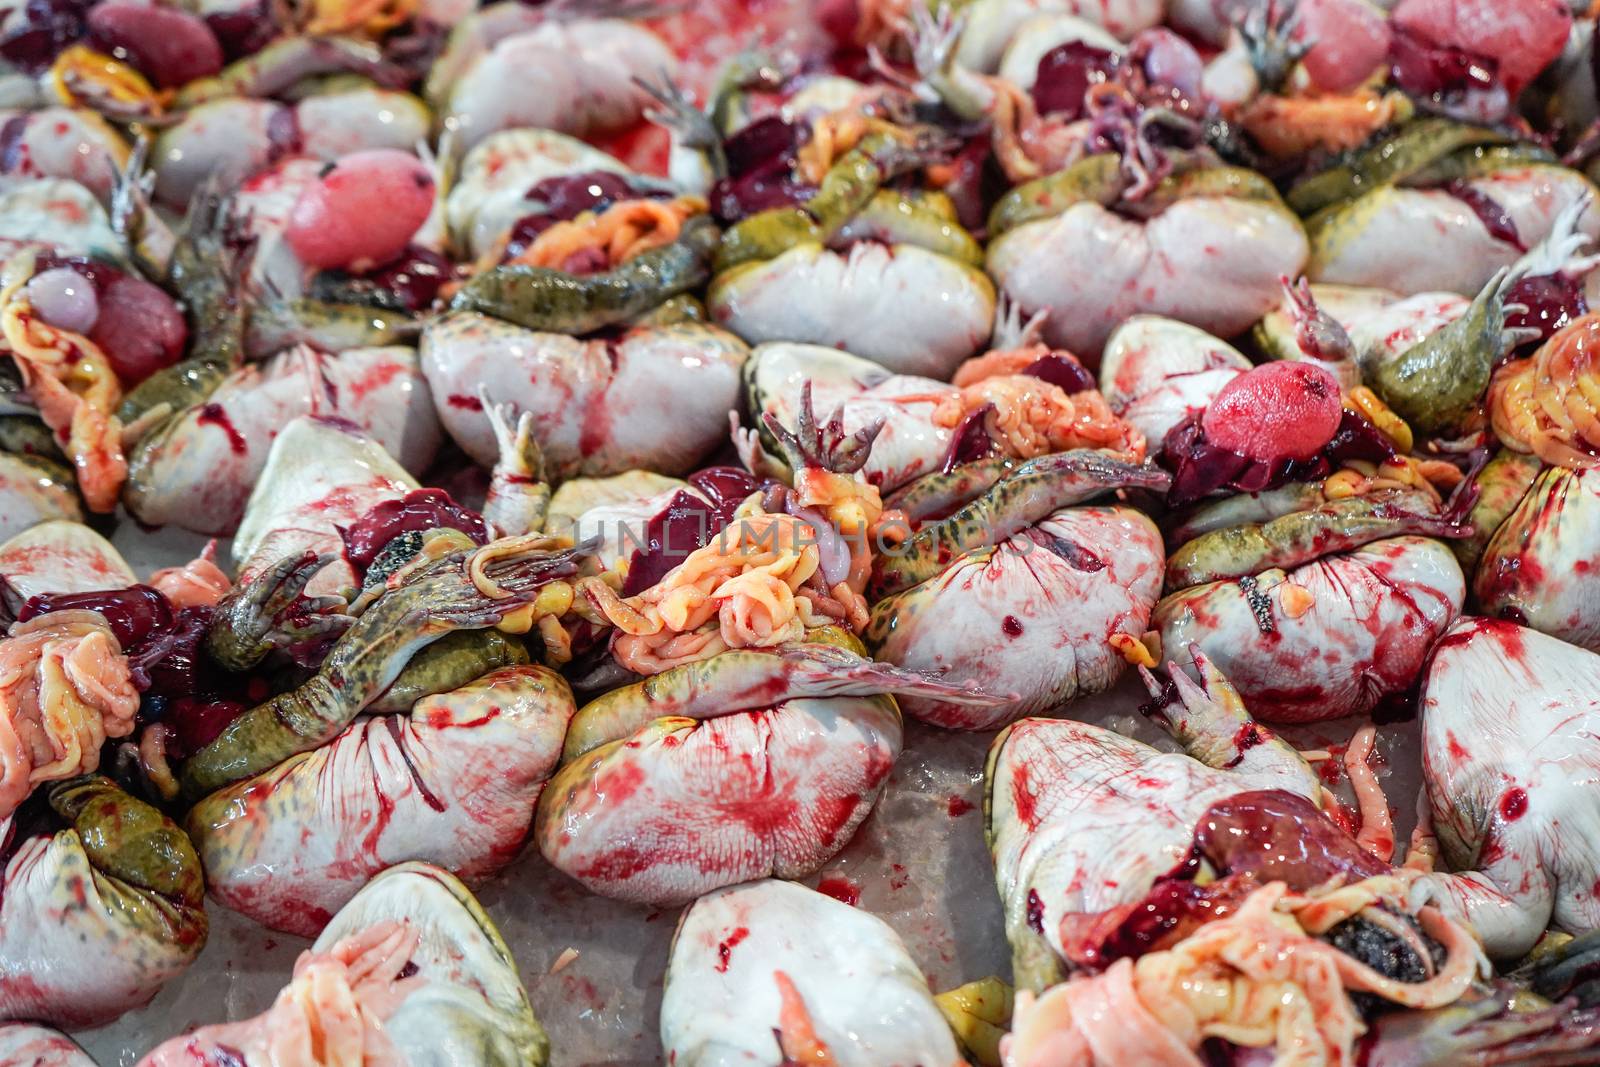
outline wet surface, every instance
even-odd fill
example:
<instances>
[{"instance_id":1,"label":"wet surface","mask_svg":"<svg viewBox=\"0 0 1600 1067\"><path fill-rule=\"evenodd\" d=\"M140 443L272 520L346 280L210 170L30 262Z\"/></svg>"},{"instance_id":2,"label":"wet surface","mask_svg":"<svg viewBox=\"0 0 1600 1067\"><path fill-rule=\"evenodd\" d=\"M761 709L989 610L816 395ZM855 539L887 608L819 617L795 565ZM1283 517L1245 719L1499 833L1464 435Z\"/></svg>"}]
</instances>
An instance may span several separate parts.
<instances>
[{"instance_id":1,"label":"wet surface","mask_svg":"<svg viewBox=\"0 0 1600 1067\"><path fill-rule=\"evenodd\" d=\"M983 834L982 769L990 734L955 733L908 723L905 748L879 805L845 850L807 883L845 898L859 892L859 906L879 915L898 932L936 991L993 974L1009 977L1009 952ZM479 893L515 955L539 1019L550 1034L554 1067L643 1067L660 1063L657 1018L668 951L680 910L637 907L592 896L531 851ZM213 934L200 960L145 1008L101 1029L76 1035L103 1067L131 1065L155 1044L192 1025L243 1018L264 1011L290 974L296 955L310 943L264 929L208 901ZM1403 844L1411 831L1419 779L1415 720L1380 727L1378 773L1395 813L1397 840ZM1171 750L1176 747L1136 711L1146 694L1131 675L1109 693L1072 703L1065 712ZM174 533L145 534L126 523L114 540L140 575L193 558L204 540ZM1279 731L1304 750L1341 745L1359 724L1353 719ZM1330 766L1323 780L1350 804L1350 793Z\"/></svg>"}]
</instances>

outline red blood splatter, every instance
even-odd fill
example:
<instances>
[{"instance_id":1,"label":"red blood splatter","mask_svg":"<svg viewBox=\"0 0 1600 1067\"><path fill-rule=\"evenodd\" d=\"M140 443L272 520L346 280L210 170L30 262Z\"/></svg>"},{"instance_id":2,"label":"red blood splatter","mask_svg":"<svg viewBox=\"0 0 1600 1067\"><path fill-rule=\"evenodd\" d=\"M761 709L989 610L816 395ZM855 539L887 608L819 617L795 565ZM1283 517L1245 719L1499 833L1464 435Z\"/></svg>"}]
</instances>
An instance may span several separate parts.
<instances>
[{"instance_id":1,"label":"red blood splatter","mask_svg":"<svg viewBox=\"0 0 1600 1067\"><path fill-rule=\"evenodd\" d=\"M1246 751L1263 743L1267 740L1256 723L1252 721L1240 726L1233 739L1233 744L1237 751L1237 755L1226 765L1230 768L1242 762Z\"/></svg>"},{"instance_id":2,"label":"red blood splatter","mask_svg":"<svg viewBox=\"0 0 1600 1067\"><path fill-rule=\"evenodd\" d=\"M1340 754L1342 750L1341 746L1334 746L1330 751L1330 759L1321 761L1318 767L1318 773L1324 784L1331 787L1337 784L1343 776L1343 766Z\"/></svg>"},{"instance_id":3,"label":"red blood splatter","mask_svg":"<svg viewBox=\"0 0 1600 1067\"><path fill-rule=\"evenodd\" d=\"M600 995L597 989L589 979L574 975L570 973L563 976L563 985L569 1001L581 997L591 1009L598 1011L604 1008L606 1004L605 998Z\"/></svg>"},{"instance_id":4,"label":"red blood splatter","mask_svg":"<svg viewBox=\"0 0 1600 1067\"><path fill-rule=\"evenodd\" d=\"M1014 615L1008 615L1003 618L1002 627L1003 631L1009 636L1013 638L1020 636L1023 632L1023 627L1020 621Z\"/></svg>"},{"instance_id":5,"label":"red blood splatter","mask_svg":"<svg viewBox=\"0 0 1600 1067\"><path fill-rule=\"evenodd\" d=\"M607 405L608 397L604 390L597 390L591 398L580 428L579 441L579 453L584 457L592 456L608 443L610 438L611 421ZM605 346L613 371L619 365L619 354L617 344L608 341Z\"/></svg>"},{"instance_id":6,"label":"red blood splatter","mask_svg":"<svg viewBox=\"0 0 1600 1067\"><path fill-rule=\"evenodd\" d=\"M974 810L974 805L963 797L956 795L951 795L948 799L947 807L949 815L953 818L958 818Z\"/></svg>"},{"instance_id":7,"label":"red blood splatter","mask_svg":"<svg viewBox=\"0 0 1600 1067\"><path fill-rule=\"evenodd\" d=\"M1043 930L1043 906L1042 901L1035 889L1029 889L1026 904L1026 921L1030 929L1042 934Z\"/></svg>"},{"instance_id":8,"label":"red blood splatter","mask_svg":"<svg viewBox=\"0 0 1600 1067\"><path fill-rule=\"evenodd\" d=\"M1347 834L1353 838L1359 828L1359 822L1353 810L1347 805L1336 801L1326 810L1326 814Z\"/></svg>"},{"instance_id":9,"label":"red blood splatter","mask_svg":"<svg viewBox=\"0 0 1600 1067\"><path fill-rule=\"evenodd\" d=\"M621 804L627 801L644 781L645 776L643 768L636 763L622 762L598 784L607 804Z\"/></svg>"},{"instance_id":10,"label":"red blood splatter","mask_svg":"<svg viewBox=\"0 0 1600 1067\"><path fill-rule=\"evenodd\" d=\"M1012 784L1012 801L1019 821L1024 828L1032 830L1038 826L1035 799L1029 785L1025 767L1019 766L1016 770Z\"/></svg>"},{"instance_id":11,"label":"red blood splatter","mask_svg":"<svg viewBox=\"0 0 1600 1067\"><path fill-rule=\"evenodd\" d=\"M1488 636L1499 643L1506 658L1525 662L1526 651L1521 627L1513 622L1488 618L1474 618L1468 623L1457 627L1436 645L1435 656L1441 655L1448 649L1467 646L1480 634Z\"/></svg>"},{"instance_id":12,"label":"red blood splatter","mask_svg":"<svg viewBox=\"0 0 1600 1067\"><path fill-rule=\"evenodd\" d=\"M403 729L400 716L390 715L382 718L394 742L396 748L400 753L419 796L435 812L445 812L448 806L431 789L422 775L404 741Z\"/></svg>"},{"instance_id":13,"label":"red blood splatter","mask_svg":"<svg viewBox=\"0 0 1600 1067\"><path fill-rule=\"evenodd\" d=\"M832 798L820 798L817 803L814 826L821 839L829 845L842 844L847 835L847 830L854 830L853 822L862 810L862 798L859 794L851 793Z\"/></svg>"},{"instance_id":14,"label":"red blood splatter","mask_svg":"<svg viewBox=\"0 0 1600 1067\"><path fill-rule=\"evenodd\" d=\"M908 885L910 880L909 875L905 867L899 864L891 864L892 873L889 882L890 889L897 891L903 889Z\"/></svg>"},{"instance_id":15,"label":"red blood splatter","mask_svg":"<svg viewBox=\"0 0 1600 1067\"><path fill-rule=\"evenodd\" d=\"M656 860L656 853L652 850L624 845L616 845L599 854L594 861L576 872L576 876L582 880L600 882L624 882L650 869Z\"/></svg>"},{"instance_id":16,"label":"red blood splatter","mask_svg":"<svg viewBox=\"0 0 1600 1067\"><path fill-rule=\"evenodd\" d=\"M204 404L196 418L197 423L217 425L227 436L230 448L235 455L244 455L247 451L247 442L232 422L226 411L218 403Z\"/></svg>"},{"instance_id":17,"label":"red blood splatter","mask_svg":"<svg viewBox=\"0 0 1600 1067\"><path fill-rule=\"evenodd\" d=\"M719 943L717 951L719 961L715 968L720 973L726 973L728 969L732 950L749 936L750 931L745 927L741 926L732 931L730 935Z\"/></svg>"},{"instance_id":18,"label":"red blood splatter","mask_svg":"<svg viewBox=\"0 0 1600 1067\"><path fill-rule=\"evenodd\" d=\"M1521 787L1514 787L1504 793L1499 804L1499 810L1503 819L1508 822L1513 822L1521 818L1526 812L1528 804L1528 798L1526 793Z\"/></svg>"},{"instance_id":19,"label":"red blood splatter","mask_svg":"<svg viewBox=\"0 0 1600 1067\"><path fill-rule=\"evenodd\" d=\"M364 399L369 392L388 385L407 369L397 362L379 364L372 367L359 379L348 386L356 399Z\"/></svg>"},{"instance_id":20,"label":"red blood splatter","mask_svg":"<svg viewBox=\"0 0 1600 1067\"><path fill-rule=\"evenodd\" d=\"M842 875L835 875L822 878L817 887L818 891L853 907L859 904L861 889L858 883Z\"/></svg>"},{"instance_id":21,"label":"red blood splatter","mask_svg":"<svg viewBox=\"0 0 1600 1067\"><path fill-rule=\"evenodd\" d=\"M480 398L462 394L452 394L447 398L447 402L452 408L477 412L483 411L483 405Z\"/></svg>"}]
</instances>

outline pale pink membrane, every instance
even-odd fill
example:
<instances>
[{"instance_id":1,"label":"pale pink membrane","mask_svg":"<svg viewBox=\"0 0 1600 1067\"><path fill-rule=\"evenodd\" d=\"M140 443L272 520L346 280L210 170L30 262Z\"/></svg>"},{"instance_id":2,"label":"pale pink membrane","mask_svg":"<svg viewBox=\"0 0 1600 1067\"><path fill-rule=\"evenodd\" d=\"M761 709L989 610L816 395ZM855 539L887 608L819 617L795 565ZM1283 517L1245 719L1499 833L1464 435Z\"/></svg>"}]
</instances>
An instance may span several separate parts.
<instances>
[{"instance_id":1,"label":"pale pink membrane","mask_svg":"<svg viewBox=\"0 0 1600 1067\"><path fill-rule=\"evenodd\" d=\"M226 574L215 564L216 540L210 540L199 556L183 566L164 568L152 574L149 584L165 595L175 609L216 605L232 588L232 583Z\"/></svg>"},{"instance_id":2,"label":"pale pink membrane","mask_svg":"<svg viewBox=\"0 0 1600 1067\"><path fill-rule=\"evenodd\" d=\"M249 1067L407 1067L407 1060L385 1033L382 1025L425 980L419 976L401 977L421 938L409 924L385 920L341 940L325 953L306 951L297 959L292 982L280 992L269 1011L248 1020L207 1026L165 1042L140 1061L139 1067L209 1067L217 1062L237 1062ZM224 1061L216 1054L224 1050L234 1059Z\"/></svg>"},{"instance_id":3,"label":"pale pink membrane","mask_svg":"<svg viewBox=\"0 0 1600 1067\"><path fill-rule=\"evenodd\" d=\"M38 783L70 778L96 770L104 741L131 735L140 698L131 680L128 662L102 616L89 611L59 611L13 626L10 637L0 643L0 818L9 817Z\"/></svg>"}]
</instances>

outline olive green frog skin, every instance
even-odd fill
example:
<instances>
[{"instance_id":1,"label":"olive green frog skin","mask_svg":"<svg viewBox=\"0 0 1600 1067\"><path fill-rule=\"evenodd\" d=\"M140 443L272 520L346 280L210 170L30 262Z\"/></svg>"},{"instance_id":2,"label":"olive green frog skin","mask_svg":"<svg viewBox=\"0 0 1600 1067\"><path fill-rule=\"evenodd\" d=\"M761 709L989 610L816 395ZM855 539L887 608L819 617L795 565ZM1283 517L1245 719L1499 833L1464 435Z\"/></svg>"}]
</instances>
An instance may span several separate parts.
<instances>
[{"instance_id":1,"label":"olive green frog skin","mask_svg":"<svg viewBox=\"0 0 1600 1067\"><path fill-rule=\"evenodd\" d=\"M1439 181L1446 172L1460 178L1471 163L1485 159L1484 149L1512 146L1514 139L1503 133L1442 118L1422 118L1408 124L1396 133L1352 154L1346 161L1298 181L1285 196L1290 207L1306 216L1355 199L1389 184L1425 185Z\"/></svg>"},{"instance_id":2,"label":"olive green frog skin","mask_svg":"<svg viewBox=\"0 0 1600 1067\"><path fill-rule=\"evenodd\" d=\"M64 457L51 432L36 415L20 413L13 414L0 414L0 452L18 453L55 460L59 463L64 463ZM0 411L9 406L4 398L9 383L0 386Z\"/></svg>"},{"instance_id":3,"label":"olive green frog skin","mask_svg":"<svg viewBox=\"0 0 1600 1067\"><path fill-rule=\"evenodd\" d=\"M366 75L383 84L405 76L384 62L381 50L370 42L353 37L327 36L288 36L276 41L250 56L236 61L214 76L192 80L180 90L175 101L177 107L187 109L211 100L227 97L266 97L276 95L297 82L319 75L349 72Z\"/></svg>"},{"instance_id":4,"label":"olive green frog skin","mask_svg":"<svg viewBox=\"0 0 1600 1067\"><path fill-rule=\"evenodd\" d=\"M931 472L902 487L885 500L885 508L902 512L914 524L932 517L946 516L977 498L1018 468L1023 462L1002 454L959 465L950 470Z\"/></svg>"},{"instance_id":5,"label":"olive green frog skin","mask_svg":"<svg viewBox=\"0 0 1600 1067\"><path fill-rule=\"evenodd\" d=\"M0 904L0 1019L27 1018L73 1028L100 1025L145 1002L197 957L207 937L202 868L188 837L160 812L101 776L87 776L51 784L46 791L49 808L66 826L55 834L27 838L6 864Z\"/></svg>"},{"instance_id":6,"label":"olive green frog skin","mask_svg":"<svg viewBox=\"0 0 1600 1067\"><path fill-rule=\"evenodd\" d=\"M939 574L957 557L976 548L993 545L1054 512L1118 488L1165 489L1170 476L1152 465L1132 464L1094 449L1046 455L1022 464L948 518L919 529L909 541L880 556L875 567L872 587L875 598L896 594Z\"/></svg>"},{"instance_id":7,"label":"olive green frog skin","mask_svg":"<svg viewBox=\"0 0 1600 1067\"><path fill-rule=\"evenodd\" d=\"M1261 523L1250 523L1209 531L1182 545L1166 562L1166 587L1169 592L1210 582L1243 577L1273 568L1291 569L1325 555L1351 550L1374 541L1408 534L1445 538L1465 537L1470 527L1440 515L1434 502L1418 491L1389 491L1329 501Z\"/></svg>"},{"instance_id":8,"label":"olive green frog skin","mask_svg":"<svg viewBox=\"0 0 1600 1067\"><path fill-rule=\"evenodd\" d=\"M813 196L802 205L771 209L742 220L724 234L714 263L719 274L752 260L768 260L800 244L827 244L874 202L885 180L925 163L931 157L927 146L882 133L866 135L858 145L833 163ZM936 241L957 246L968 261L977 248L970 240L959 242L948 227L949 216L919 200L899 197L879 205L875 211L884 215L903 205L903 210Z\"/></svg>"},{"instance_id":9,"label":"olive green frog skin","mask_svg":"<svg viewBox=\"0 0 1600 1067\"><path fill-rule=\"evenodd\" d=\"M1077 203L1092 202L1108 208L1119 203L1132 185L1116 153L1102 153L1087 157L1059 172L1030 181L1009 191L991 209L988 226L991 241L1027 223L1053 218ZM1187 197L1218 197L1278 204L1283 203L1272 183L1256 172L1240 167L1216 166L1179 171L1160 182L1155 189L1129 208L1151 216Z\"/></svg>"},{"instance_id":10,"label":"olive green frog skin","mask_svg":"<svg viewBox=\"0 0 1600 1067\"><path fill-rule=\"evenodd\" d=\"M671 298L697 288L709 278L711 256L721 236L714 222L705 215L687 220L676 242L641 254L606 272L589 275L575 275L554 269L517 264L494 267L470 279L452 299L452 311L476 311L533 330L577 335L634 321Z\"/></svg>"},{"instance_id":11,"label":"olive green frog skin","mask_svg":"<svg viewBox=\"0 0 1600 1067\"><path fill-rule=\"evenodd\" d=\"M124 397L117 416L127 426L163 413L173 415L207 399L243 361L247 306L240 294L242 263L228 243L228 223L232 201L208 183L190 204L182 235L173 250L167 271L166 284L187 308L190 331L187 359L153 373Z\"/></svg>"},{"instance_id":12,"label":"olive green frog skin","mask_svg":"<svg viewBox=\"0 0 1600 1067\"><path fill-rule=\"evenodd\" d=\"M1299 275L1309 249L1301 223L1265 178L1247 169L1188 160L1151 187L1145 178L1136 183L1120 157L1099 153L1009 191L990 211L987 269L1000 291L1027 315L1048 311L1041 333L1046 344L1074 352L1091 367L1117 327L1136 314L1154 314L1196 326L1217 337L1230 337L1248 328L1276 303L1280 277Z\"/></svg>"},{"instance_id":13,"label":"olive green frog skin","mask_svg":"<svg viewBox=\"0 0 1600 1067\"><path fill-rule=\"evenodd\" d=\"M568 765L595 749L624 739L655 720L674 716L701 719L763 708L792 697L866 696L884 692L940 694L951 700L980 704L994 702L974 687L963 693L950 691L950 687L868 659L858 639L837 627L824 627L810 632L804 645L777 651L730 650L706 660L685 664L597 697L584 706L566 737L562 762Z\"/></svg>"},{"instance_id":14,"label":"olive green frog skin","mask_svg":"<svg viewBox=\"0 0 1600 1067\"><path fill-rule=\"evenodd\" d=\"M274 766L288 757L324 745L392 684L419 650L455 631L494 627L510 612L532 601L547 582L576 575L580 557L574 550L552 554L529 548L489 562L484 573L502 589L503 599L492 599L477 588L467 571L474 552L457 551L420 570L408 582L378 598L338 640L316 675L302 685L256 706L228 725L218 737L185 762L179 778L185 795L193 799Z\"/></svg>"},{"instance_id":15,"label":"olive green frog skin","mask_svg":"<svg viewBox=\"0 0 1600 1067\"><path fill-rule=\"evenodd\" d=\"M1484 467L1475 480L1478 496L1467 518L1467 523L1474 529L1470 537L1453 541L1452 545L1465 573L1473 574L1489 542L1523 499L1543 469L1542 461L1533 456L1502 449Z\"/></svg>"},{"instance_id":16,"label":"olive green frog skin","mask_svg":"<svg viewBox=\"0 0 1600 1067\"><path fill-rule=\"evenodd\" d=\"M1301 181L1287 193L1290 206L1305 215L1312 253L1305 272L1313 281L1384 288L1403 295L1442 291L1468 295L1480 290L1493 274L1548 237L1563 212L1596 189L1581 173L1561 166L1545 148L1516 141L1504 133L1436 118L1415 120L1337 165ZM1600 216L1591 205L1585 210L1579 227L1591 236L1600 233ZM1460 197L1472 197L1486 214L1482 219ZM1500 216L1495 229L1485 220L1488 213Z\"/></svg>"},{"instance_id":17,"label":"olive green frog skin","mask_svg":"<svg viewBox=\"0 0 1600 1067\"><path fill-rule=\"evenodd\" d=\"M1381 400L1416 431L1428 435L1447 436L1461 429L1480 408L1495 364L1506 353L1537 331L1507 328L1507 293L1522 274L1504 269L1492 277L1461 316L1434 331L1395 358L1380 363L1368 376L1369 384Z\"/></svg>"},{"instance_id":18,"label":"olive green frog skin","mask_svg":"<svg viewBox=\"0 0 1600 1067\"><path fill-rule=\"evenodd\" d=\"M475 885L496 874L522 851L541 789L557 765L575 702L564 678L545 667L524 664L490 671L454 689L423 697L396 714L360 716L330 743L207 796L189 812L185 824L204 863L212 899L273 929L311 937L370 877L402 859L424 859Z\"/></svg>"},{"instance_id":19,"label":"olive green frog skin","mask_svg":"<svg viewBox=\"0 0 1600 1067\"><path fill-rule=\"evenodd\" d=\"M75 473L64 464L42 455L21 454L0 450L0 543L42 522L61 520L80 523L84 521L85 511L77 486Z\"/></svg>"},{"instance_id":20,"label":"olive green frog skin","mask_svg":"<svg viewBox=\"0 0 1600 1067\"><path fill-rule=\"evenodd\" d=\"M76 474L63 455L53 435L22 396L21 381L7 374L0 376L0 545L33 526L52 521L83 523L87 510L78 489Z\"/></svg>"},{"instance_id":21,"label":"olive green frog skin","mask_svg":"<svg viewBox=\"0 0 1600 1067\"><path fill-rule=\"evenodd\" d=\"M812 197L802 205L765 210L736 223L723 237L707 302L712 317L751 342L782 341L835 345L898 372L947 378L961 360L976 353L992 328L995 300L994 288L982 271L982 248L960 225L948 197L938 193L885 189L886 180L931 161L939 147L925 132L871 133L833 163Z\"/></svg>"},{"instance_id":22,"label":"olive green frog skin","mask_svg":"<svg viewBox=\"0 0 1600 1067\"><path fill-rule=\"evenodd\" d=\"M310 298L292 300L272 299L255 302L250 309L244 344L250 358L264 358L299 344L307 344L320 351L334 353L356 348L390 345L414 341L422 323L402 309L378 307L359 302Z\"/></svg>"},{"instance_id":23,"label":"olive green frog skin","mask_svg":"<svg viewBox=\"0 0 1600 1067\"><path fill-rule=\"evenodd\" d=\"M275 650L328 633L334 625L348 625L352 620L338 613L346 604L340 596L302 597L311 579L337 557L331 553L318 554L309 550L297 556L288 556L257 574L244 577L217 603L205 640L205 650L210 659L225 670L238 673L252 669Z\"/></svg>"}]
</instances>

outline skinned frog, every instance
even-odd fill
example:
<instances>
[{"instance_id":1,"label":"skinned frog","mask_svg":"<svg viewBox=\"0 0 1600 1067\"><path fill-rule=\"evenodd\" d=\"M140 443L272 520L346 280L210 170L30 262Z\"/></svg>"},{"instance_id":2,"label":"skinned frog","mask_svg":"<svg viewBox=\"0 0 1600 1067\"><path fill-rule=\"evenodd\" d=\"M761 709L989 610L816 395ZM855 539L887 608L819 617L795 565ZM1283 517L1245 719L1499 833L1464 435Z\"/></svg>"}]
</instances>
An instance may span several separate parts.
<instances>
[{"instance_id":1,"label":"skinned frog","mask_svg":"<svg viewBox=\"0 0 1600 1067\"><path fill-rule=\"evenodd\" d=\"M899 373L944 378L988 336L994 316L995 291L981 271L981 249L959 222L949 198L938 192L903 192L886 187L892 177L924 170L939 157L940 143L931 133L867 118L867 130L852 145L844 141L810 196L790 206L769 208L738 220L723 236L707 301L711 315L751 342L784 341L836 345ZM857 114L816 120L855 127L864 121Z\"/></svg>"},{"instance_id":2,"label":"skinned frog","mask_svg":"<svg viewBox=\"0 0 1600 1067\"><path fill-rule=\"evenodd\" d=\"M551 864L604 896L664 906L756 877L798 878L816 870L845 844L877 800L900 749L902 726L892 694L920 693L978 702L993 698L863 658L858 642L840 630L823 628L799 645L776 651L733 651L675 668L601 696L580 709L567 736L563 762L540 800L534 838ZM709 778L694 768L714 767Z\"/></svg>"},{"instance_id":3,"label":"skinned frog","mask_svg":"<svg viewBox=\"0 0 1600 1067\"><path fill-rule=\"evenodd\" d=\"M985 461L926 478L950 485L947 491L919 482L890 501L904 507L914 491L940 499L933 512L950 516L930 521L877 560L872 591L877 598L866 637L878 656L908 669L949 670L951 679L1005 678L1018 689L1013 698L998 706L968 707L918 696L906 700L908 714L953 728L983 729L1113 685L1143 634L1160 587L1160 535L1145 516L1125 506L1081 506L1118 487L1164 487L1166 473L1104 453L1081 450L1040 457L1017 465Z\"/></svg>"}]
</instances>

